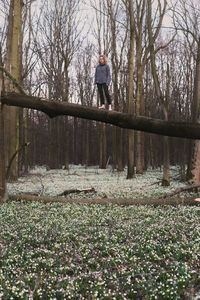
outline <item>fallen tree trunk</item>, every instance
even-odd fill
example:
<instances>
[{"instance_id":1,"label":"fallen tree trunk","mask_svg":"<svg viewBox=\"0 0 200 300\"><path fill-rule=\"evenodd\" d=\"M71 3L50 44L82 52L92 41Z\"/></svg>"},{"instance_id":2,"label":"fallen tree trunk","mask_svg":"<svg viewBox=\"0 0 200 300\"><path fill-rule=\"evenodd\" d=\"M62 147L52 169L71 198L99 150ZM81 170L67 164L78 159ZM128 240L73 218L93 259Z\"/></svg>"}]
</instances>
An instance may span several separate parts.
<instances>
[{"instance_id":1,"label":"fallen tree trunk","mask_svg":"<svg viewBox=\"0 0 200 300\"><path fill-rule=\"evenodd\" d=\"M61 203L65 204L69 203L80 204L90 204L111 205L120 205L124 206L137 205L148 205L156 207L158 206L169 205L198 205L198 202L193 198L188 199L178 198L159 199L151 198L133 199L105 198L98 198L94 199L90 198L86 199L85 198L81 199L70 199L55 197L49 197L41 196L43 197L26 195L20 194L22 195L9 195L9 200L12 201L27 201L32 202L37 201L43 203Z\"/></svg>"},{"instance_id":2,"label":"fallen tree trunk","mask_svg":"<svg viewBox=\"0 0 200 300\"><path fill-rule=\"evenodd\" d=\"M94 188L89 188L85 189L72 189L66 190L63 192L57 195L58 196L64 196L68 195L72 193L86 193L84 194L88 193L93 192L97 193L96 192Z\"/></svg>"},{"instance_id":3,"label":"fallen tree trunk","mask_svg":"<svg viewBox=\"0 0 200 300\"><path fill-rule=\"evenodd\" d=\"M162 195L156 198L157 199L163 199L167 198L172 197L175 195L180 194L182 192L195 190L199 188L200 188L200 184L192 184L194 185L190 185L176 189L174 192L171 192L167 194Z\"/></svg>"},{"instance_id":4,"label":"fallen tree trunk","mask_svg":"<svg viewBox=\"0 0 200 300\"><path fill-rule=\"evenodd\" d=\"M115 111L99 110L93 107L88 107L77 104L71 104L64 102L42 100L41 98L26 95L22 94L10 93L4 93L2 96L2 103L8 105L21 107L35 109L41 111L45 113L51 118L61 115L67 115L86 119L99 121L111 124L123 128L131 129L153 133L168 136L179 137L193 139L200 139L200 124L196 123L183 122L167 121L128 114Z\"/></svg>"}]
</instances>

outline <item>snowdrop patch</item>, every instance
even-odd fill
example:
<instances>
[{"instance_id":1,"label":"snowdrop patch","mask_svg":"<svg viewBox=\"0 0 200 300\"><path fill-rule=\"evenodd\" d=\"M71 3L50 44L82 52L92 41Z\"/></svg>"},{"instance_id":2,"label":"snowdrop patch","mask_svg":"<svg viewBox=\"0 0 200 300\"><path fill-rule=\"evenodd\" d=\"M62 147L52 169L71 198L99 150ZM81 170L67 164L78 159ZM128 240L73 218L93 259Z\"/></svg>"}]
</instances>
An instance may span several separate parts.
<instances>
[{"instance_id":1,"label":"snowdrop patch","mask_svg":"<svg viewBox=\"0 0 200 300\"><path fill-rule=\"evenodd\" d=\"M104 170L95 166L86 168L83 166L79 166L71 165L69 170L47 170L46 167L36 167L30 171L31 177L30 175L19 178L17 182L8 184L8 192L11 194L24 193L37 193L40 195L55 196L66 190L73 189L78 189L95 188L96 193L87 194L86 197L96 198L97 197L127 198L150 197L161 195L169 192L184 185L185 184L178 181L171 181L171 187L161 187L162 171L158 170L149 170L142 175L136 175L135 179L129 180L126 179L126 169L122 172L113 171L111 168ZM170 174L172 178L177 177L179 169L174 167ZM67 197L75 198L84 197L82 194L72 194Z\"/></svg>"}]
</instances>

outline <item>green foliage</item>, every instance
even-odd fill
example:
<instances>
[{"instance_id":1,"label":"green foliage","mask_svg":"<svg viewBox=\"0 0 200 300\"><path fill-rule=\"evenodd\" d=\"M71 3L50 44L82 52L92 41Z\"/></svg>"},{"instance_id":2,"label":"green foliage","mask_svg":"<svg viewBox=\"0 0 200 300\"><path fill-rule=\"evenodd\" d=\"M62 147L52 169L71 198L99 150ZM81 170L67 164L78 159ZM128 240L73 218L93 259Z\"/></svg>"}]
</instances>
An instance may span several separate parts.
<instances>
[{"instance_id":1,"label":"green foliage","mask_svg":"<svg viewBox=\"0 0 200 300\"><path fill-rule=\"evenodd\" d=\"M61 204L57 203L51 204L13 202L0 206L0 299L27 299L31 296L36 299L136 299L140 297L144 299L189 299L188 297L197 295L200 290L199 272L200 266L200 207L164 207L156 208L144 206L131 206L127 207L91 205Z\"/></svg>"}]
</instances>

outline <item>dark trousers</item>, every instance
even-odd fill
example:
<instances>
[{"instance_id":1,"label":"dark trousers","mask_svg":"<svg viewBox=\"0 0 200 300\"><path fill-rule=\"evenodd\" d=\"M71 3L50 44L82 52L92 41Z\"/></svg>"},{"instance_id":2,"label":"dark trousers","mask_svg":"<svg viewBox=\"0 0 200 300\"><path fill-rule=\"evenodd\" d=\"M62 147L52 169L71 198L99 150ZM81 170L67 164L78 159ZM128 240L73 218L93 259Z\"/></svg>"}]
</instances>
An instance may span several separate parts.
<instances>
[{"instance_id":1,"label":"dark trousers","mask_svg":"<svg viewBox=\"0 0 200 300\"><path fill-rule=\"evenodd\" d=\"M98 91L99 92L101 105L105 104L104 99L104 93L108 104L110 105L111 103L111 98L109 94L108 87L106 84L107 83L101 83L103 84L97 83Z\"/></svg>"}]
</instances>

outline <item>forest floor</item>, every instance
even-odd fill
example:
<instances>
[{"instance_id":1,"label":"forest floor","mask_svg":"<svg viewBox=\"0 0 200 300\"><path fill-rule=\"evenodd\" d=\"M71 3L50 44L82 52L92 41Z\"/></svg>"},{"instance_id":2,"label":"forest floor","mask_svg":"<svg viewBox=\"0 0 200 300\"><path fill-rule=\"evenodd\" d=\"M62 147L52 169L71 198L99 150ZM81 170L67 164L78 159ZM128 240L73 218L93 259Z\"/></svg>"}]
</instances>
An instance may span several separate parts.
<instances>
[{"instance_id":1,"label":"forest floor","mask_svg":"<svg viewBox=\"0 0 200 300\"><path fill-rule=\"evenodd\" d=\"M99 169L98 166L94 167L88 167L71 165L69 170L48 170L44 167L37 167L33 169L25 176L19 178L17 182L7 184L9 194L19 194L23 193L54 197L60 194L66 190L77 189L88 189L92 188L96 191L89 193L73 193L66 196L73 199L88 198L108 198L125 199L130 198L134 199L139 198L150 198L163 195L186 185L186 183L180 181L179 167L171 167L170 174L171 172L171 183L169 187L161 187L162 175L163 175L162 170L158 169L154 170L149 170L142 175L136 174L134 179L128 180L126 178L126 169L122 172L114 171L110 168L104 169ZM183 197L190 197L192 193L184 193Z\"/></svg>"},{"instance_id":2,"label":"forest floor","mask_svg":"<svg viewBox=\"0 0 200 300\"><path fill-rule=\"evenodd\" d=\"M200 299L200 206L171 206L167 205L155 207L150 205L125 206L113 205L90 205L71 203L47 203L19 201L11 201L0 206L0 299ZM137 175L133 180L126 180L126 172L114 172L110 169L101 170L96 167L85 168L80 166L70 166L70 170L52 170L48 171L43 167L37 167L27 175L20 178L15 182L8 184L8 191L10 195L25 193L54 197L66 190L92 188L96 191L89 193L73 193L66 196L71 199L98 198L114 198L118 199L137 198L153 198L170 192L186 184L179 181L179 169L172 166L171 173L172 181L170 187L161 187L162 172L158 170L150 170L143 175ZM188 193L182 193L180 197L194 197Z\"/></svg>"}]
</instances>

